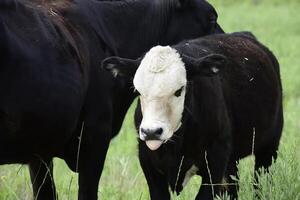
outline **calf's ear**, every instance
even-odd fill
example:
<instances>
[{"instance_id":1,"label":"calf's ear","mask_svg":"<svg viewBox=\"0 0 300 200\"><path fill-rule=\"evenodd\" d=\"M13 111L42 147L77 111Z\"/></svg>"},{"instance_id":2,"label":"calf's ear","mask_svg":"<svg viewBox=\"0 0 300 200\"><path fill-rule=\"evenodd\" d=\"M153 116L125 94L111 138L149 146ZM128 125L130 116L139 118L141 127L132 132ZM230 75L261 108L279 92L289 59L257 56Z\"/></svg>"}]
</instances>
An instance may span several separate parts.
<instances>
[{"instance_id":1,"label":"calf's ear","mask_svg":"<svg viewBox=\"0 0 300 200\"><path fill-rule=\"evenodd\" d=\"M103 60L101 64L102 69L104 69L112 73L113 76L116 77L120 76L121 77L126 77L133 78L138 67L139 67L141 60L141 58L139 58L135 60L131 59L122 58L115 56L113 57L109 57Z\"/></svg>"},{"instance_id":2,"label":"calf's ear","mask_svg":"<svg viewBox=\"0 0 300 200\"><path fill-rule=\"evenodd\" d=\"M206 76L208 77L213 76L218 74L221 69L225 66L227 61L226 57L220 54L210 54L205 56L198 59L197 59L184 55L181 56L186 68L188 78L191 78L197 76Z\"/></svg>"}]
</instances>

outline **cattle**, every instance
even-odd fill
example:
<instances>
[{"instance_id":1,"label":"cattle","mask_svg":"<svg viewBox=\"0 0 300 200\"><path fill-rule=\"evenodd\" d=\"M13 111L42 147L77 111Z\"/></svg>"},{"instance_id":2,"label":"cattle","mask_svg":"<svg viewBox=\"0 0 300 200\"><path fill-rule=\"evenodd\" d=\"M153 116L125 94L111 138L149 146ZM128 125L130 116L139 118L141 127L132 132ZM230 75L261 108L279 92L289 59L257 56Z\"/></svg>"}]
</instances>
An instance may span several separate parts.
<instances>
[{"instance_id":1,"label":"cattle","mask_svg":"<svg viewBox=\"0 0 300 200\"><path fill-rule=\"evenodd\" d=\"M255 157L255 169L268 168L276 157L283 126L282 93L279 65L274 55L249 32L240 32L230 34L216 34L197 39L184 41L176 45L170 46L156 46L139 59L134 60L119 58L108 58L102 62L104 68L128 79L133 78L133 84L139 96L139 102L135 114L135 121L139 136L139 160L148 184L152 200L165 199L170 199L168 187L179 194L191 176L196 174L202 176L202 184L195 199L208 200L213 199L213 194L220 194L222 190L222 180L227 180L228 191L235 199L237 195L237 183L231 177L237 175L236 161L252 153Z\"/></svg>"},{"instance_id":2,"label":"cattle","mask_svg":"<svg viewBox=\"0 0 300 200\"><path fill-rule=\"evenodd\" d=\"M0 77L0 164L17 163L29 164L34 196L38 200L56 199L57 197L52 175L52 157L58 157L65 160L70 169L79 173L79 190L78 198L82 200L97 200L98 185L107 151L111 138L117 135L127 110L137 95L131 90L131 84L127 79L117 80L108 72L104 70L99 70L99 65L103 59L109 56L121 56L135 59L154 45L174 44L184 39L190 39L205 35L223 32L217 21L217 14L214 8L204 0L147 0L133 1L129 0L119 1L72 0L56 1L14 0L5 0L0 2L0 56L1 60Z\"/></svg>"}]
</instances>

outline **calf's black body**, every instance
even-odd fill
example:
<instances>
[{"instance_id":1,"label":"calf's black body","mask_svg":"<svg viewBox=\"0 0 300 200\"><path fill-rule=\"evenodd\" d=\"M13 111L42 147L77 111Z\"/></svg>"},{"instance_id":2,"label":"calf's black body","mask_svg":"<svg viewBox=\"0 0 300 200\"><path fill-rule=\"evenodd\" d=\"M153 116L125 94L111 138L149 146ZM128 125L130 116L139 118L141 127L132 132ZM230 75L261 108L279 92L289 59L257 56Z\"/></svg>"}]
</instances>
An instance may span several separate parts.
<instances>
[{"instance_id":1,"label":"calf's black body","mask_svg":"<svg viewBox=\"0 0 300 200\"><path fill-rule=\"evenodd\" d=\"M158 150L152 151L147 147L144 141L139 140L139 159L150 190L151 200L163 200L170 199L168 187L179 194L183 187L182 185L187 171L193 166L198 168L197 172L202 178L202 184L196 197L200 200L213 200L213 194L220 194L223 177L227 180L229 192L233 197L237 197L237 188L236 183L229 175L237 176L236 162L240 159L253 153L256 161L255 166L256 170L261 167L268 168L276 157L283 126L282 91L278 62L273 53L255 39L251 33L219 34L180 43L172 46L181 56L196 59L214 54L221 55L226 59L218 75L210 77L198 76L189 71L189 64L185 63L187 71L188 82L182 124L180 128L169 141L161 146ZM135 114L135 123L138 131L142 118L142 114L140 104L138 104Z\"/></svg>"}]
</instances>

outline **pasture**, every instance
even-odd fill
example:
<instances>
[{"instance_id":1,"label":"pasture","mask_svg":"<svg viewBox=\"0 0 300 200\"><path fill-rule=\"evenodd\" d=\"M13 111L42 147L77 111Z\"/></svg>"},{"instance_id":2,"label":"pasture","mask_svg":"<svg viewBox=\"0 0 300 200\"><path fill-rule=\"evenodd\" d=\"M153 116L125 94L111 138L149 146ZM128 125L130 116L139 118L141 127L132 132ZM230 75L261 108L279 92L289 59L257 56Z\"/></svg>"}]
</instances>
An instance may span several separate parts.
<instances>
[{"instance_id":1,"label":"pasture","mask_svg":"<svg viewBox=\"0 0 300 200\"><path fill-rule=\"evenodd\" d=\"M245 30L252 31L258 39L272 50L280 62L283 85L284 102L285 124L277 161L272 166L269 174L262 174L259 179L257 194L252 188L253 178L253 157L246 158L239 163L239 178L240 187L239 196L241 200L251 200L255 199L270 200L300 200L300 76L300 34L300 2L296 0L281 1L277 0L249 0L245 1L225 0L210 0L218 12L219 16L219 23L226 32ZM137 153L137 136L133 123L134 103L129 111L120 134L111 142L100 184L99 197L104 200L145 200L149 198L147 185L138 162ZM32 199L32 191L27 165L6 165L0 167L0 200L15 200ZM69 170L63 161L55 159L54 175L59 199L66 200L72 200L77 199L77 175ZM201 177L193 177L179 197L173 196L174 200L190 200L194 198L198 190L198 186L201 181ZM225 195L219 199L229 199Z\"/></svg>"}]
</instances>

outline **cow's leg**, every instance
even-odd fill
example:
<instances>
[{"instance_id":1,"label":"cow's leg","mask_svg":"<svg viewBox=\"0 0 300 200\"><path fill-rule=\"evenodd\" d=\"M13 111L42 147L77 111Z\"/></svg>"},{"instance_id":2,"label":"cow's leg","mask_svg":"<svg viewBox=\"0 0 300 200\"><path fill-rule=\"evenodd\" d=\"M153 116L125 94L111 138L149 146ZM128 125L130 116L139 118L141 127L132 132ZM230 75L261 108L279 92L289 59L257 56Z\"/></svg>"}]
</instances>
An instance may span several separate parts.
<instances>
[{"instance_id":1,"label":"cow's leg","mask_svg":"<svg viewBox=\"0 0 300 200\"><path fill-rule=\"evenodd\" d=\"M205 159L206 169L201 173L202 179L202 184L198 193L196 197L196 200L213 200L213 199L215 195L219 195L221 191L221 184L225 174L227 168L227 164L230 153L230 150L229 145L227 141L224 141L220 142L215 142L210 149L206 151L204 161Z\"/></svg>"},{"instance_id":2,"label":"cow's leg","mask_svg":"<svg viewBox=\"0 0 300 200\"><path fill-rule=\"evenodd\" d=\"M143 151L145 151L145 147L141 147L143 144L142 145L140 141L139 156L139 158L141 166L147 182L150 194L151 200L169 200L170 196L168 188L168 183L166 177L162 174L157 171L152 165L147 156L147 153Z\"/></svg>"},{"instance_id":3,"label":"cow's leg","mask_svg":"<svg viewBox=\"0 0 300 200\"><path fill-rule=\"evenodd\" d=\"M93 123L85 122L83 133L81 137L81 141L82 147L81 145L80 153L78 159L79 169L78 167L79 173L79 189L78 200L97 200L98 189L99 181L103 168L106 155L109 146L110 138L110 128L108 128L109 123L101 124L100 121L98 125Z\"/></svg>"},{"instance_id":4,"label":"cow's leg","mask_svg":"<svg viewBox=\"0 0 300 200\"><path fill-rule=\"evenodd\" d=\"M53 165L52 158L50 159L41 159L43 158L35 160L29 163L30 175L33 188L34 199L37 200L53 200L57 199L57 197L53 176Z\"/></svg>"}]
</instances>

